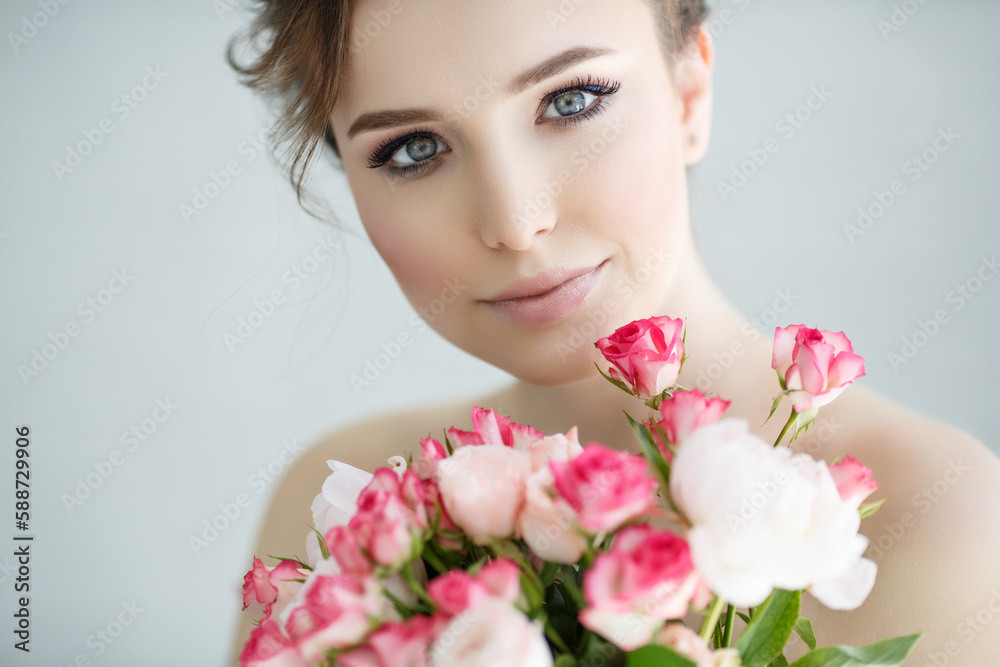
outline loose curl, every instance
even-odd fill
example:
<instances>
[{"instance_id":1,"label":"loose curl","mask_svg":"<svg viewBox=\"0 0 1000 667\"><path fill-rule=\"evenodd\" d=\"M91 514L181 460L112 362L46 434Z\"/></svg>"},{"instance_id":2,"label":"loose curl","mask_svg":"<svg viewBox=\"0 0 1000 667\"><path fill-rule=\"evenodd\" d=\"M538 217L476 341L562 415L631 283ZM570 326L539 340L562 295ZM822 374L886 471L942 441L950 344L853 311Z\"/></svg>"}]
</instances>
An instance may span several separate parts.
<instances>
[{"instance_id":1,"label":"loose curl","mask_svg":"<svg viewBox=\"0 0 1000 667\"><path fill-rule=\"evenodd\" d=\"M246 31L237 34L229 42L226 53L228 63L240 76L240 82L270 101L277 101L280 111L269 135L272 153L289 179L300 205L309 213L320 220L325 218L305 203L320 204L304 189L310 165L325 141L339 159L340 154L329 120L343 84L348 65L350 19L354 3L349 0L256 0L255 19ZM704 0L644 0L651 8L657 21L662 52L669 63L675 63L679 55L691 47L707 12ZM249 45L255 53L254 59L246 65L240 63L238 53L242 54Z\"/></svg>"}]
</instances>

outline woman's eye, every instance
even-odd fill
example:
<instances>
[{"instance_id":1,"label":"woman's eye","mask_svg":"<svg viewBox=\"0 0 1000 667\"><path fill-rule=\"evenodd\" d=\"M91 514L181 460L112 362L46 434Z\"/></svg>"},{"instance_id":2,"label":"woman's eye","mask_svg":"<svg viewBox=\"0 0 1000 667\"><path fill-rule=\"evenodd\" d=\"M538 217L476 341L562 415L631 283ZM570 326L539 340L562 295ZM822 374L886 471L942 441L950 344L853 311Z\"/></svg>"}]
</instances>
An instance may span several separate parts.
<instances>
[{"instance_id":1,"label":"woman's eye","mask_svg":"<svg viewBox=\"0 0 1000 667\"><path fill-rule=\"evenodd\" d=\"M408 141L390 156L390 161L398 165L412 165L429 159L442 152L446 151L448 147L445 143L433 137L427 136L418 136Z\"/></svg>"},{"instance_id":2,"label":"woman's eye","mask_svg":"<svg viewBox=\"0 0 1000 667\"><path fill-rule=\"evenodd\" d=\"M597 99L597 95L581 90L570 90L558 94L554 96L543 114L542 118L556 118L576 115L587 109Z\"/></svg>"}]
</instances>

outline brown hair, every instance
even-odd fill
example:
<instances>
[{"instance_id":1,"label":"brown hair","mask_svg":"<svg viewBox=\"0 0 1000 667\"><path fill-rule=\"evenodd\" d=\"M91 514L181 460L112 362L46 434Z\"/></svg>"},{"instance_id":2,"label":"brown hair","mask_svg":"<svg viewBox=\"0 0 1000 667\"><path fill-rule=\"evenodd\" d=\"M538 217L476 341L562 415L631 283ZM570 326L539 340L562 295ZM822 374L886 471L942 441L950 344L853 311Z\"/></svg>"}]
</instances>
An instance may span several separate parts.
<instances>
[{"instance_id":1,"label":"brown hair","mask_svg":"<svg viewBox=\"0 0 1000 667\"><path fill-rule=\"evenodd\" d=\"M349 0L257 0L257 17L246 31L233 36L227 47L227 61L241 77L241 82L265 97L279 102L280 112L270 133L270 140L275 158L285 171L303 208L316 218L324 219L305 204L304 199L313 204L319 203L303 189L309 166L324 140L339 158L340 154L329 121L341 87L348 61L349 28L353 3ZM707 13L704 0L645 0L650 6L657 21L664 55L671 62L690 45ZM239 64L237 53L247 46L255 46L255 59L246 65ZM263 40L258 49L254 43Z\"/></svg>"}]
</instances>

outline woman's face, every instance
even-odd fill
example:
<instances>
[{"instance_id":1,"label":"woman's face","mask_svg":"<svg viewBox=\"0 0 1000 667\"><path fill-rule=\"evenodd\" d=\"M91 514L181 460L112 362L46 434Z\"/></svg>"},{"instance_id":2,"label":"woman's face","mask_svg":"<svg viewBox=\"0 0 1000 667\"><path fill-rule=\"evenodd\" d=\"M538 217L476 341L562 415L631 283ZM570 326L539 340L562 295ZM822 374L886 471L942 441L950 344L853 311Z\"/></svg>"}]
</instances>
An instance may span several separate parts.
<instances>
[{"instance_id":1,"label":"woman's face","mask_svg":"<svg viewBox=\"0 0 1000 667\"><path fill-rule=\"evenodd\" d=\"M331 121L363 225L412 305L441 335L466 351L531 383L557 385L593 376L594 341L631 320L667 313L677 269L691 251L685 167L699 158L707 138L711 51L707 42L672 79L662 52L653 15L643 0L508 0L502 3L461 0L363 0L354 8L350 70Z\"/></svg>"}]
</instances>

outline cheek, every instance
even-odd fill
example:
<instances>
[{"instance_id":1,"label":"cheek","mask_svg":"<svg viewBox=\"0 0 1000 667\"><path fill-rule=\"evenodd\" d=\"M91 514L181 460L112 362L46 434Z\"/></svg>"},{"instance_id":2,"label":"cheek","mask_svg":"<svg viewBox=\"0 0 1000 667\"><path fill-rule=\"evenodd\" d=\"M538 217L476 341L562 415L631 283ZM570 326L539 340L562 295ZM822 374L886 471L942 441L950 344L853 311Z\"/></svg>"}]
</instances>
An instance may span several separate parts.
<instances>
[{"instance_id":1,"label":"cheek","mask_svg":"<svg viewBox=\"0 0 1000 667\"><path fill-rule=\"evenodd\" d=\"M394 276L404 293L415 307L427 300L429 296L442 281L447 268L444 258L445 245L437 241L420 218L409 213L404 206L386 202L384 195L356 198L359 214L373 245Z\"/></svg>"},{"instance_id":2,"label":"cheek","mask_svg":"<svg viewBox=\"0 0 1000 667\"><path fill-rule=\"evenodd\" d=\"M677 127L669 123L648 123L637 117L626 120L619 135L610 139L604 153L596 159L578 194L586 198L592 211L603 211L598 218L603 228L601 232L627 248L654 245L673 245L687 224L687 182Z\"/></svg>"}]
</instances>

